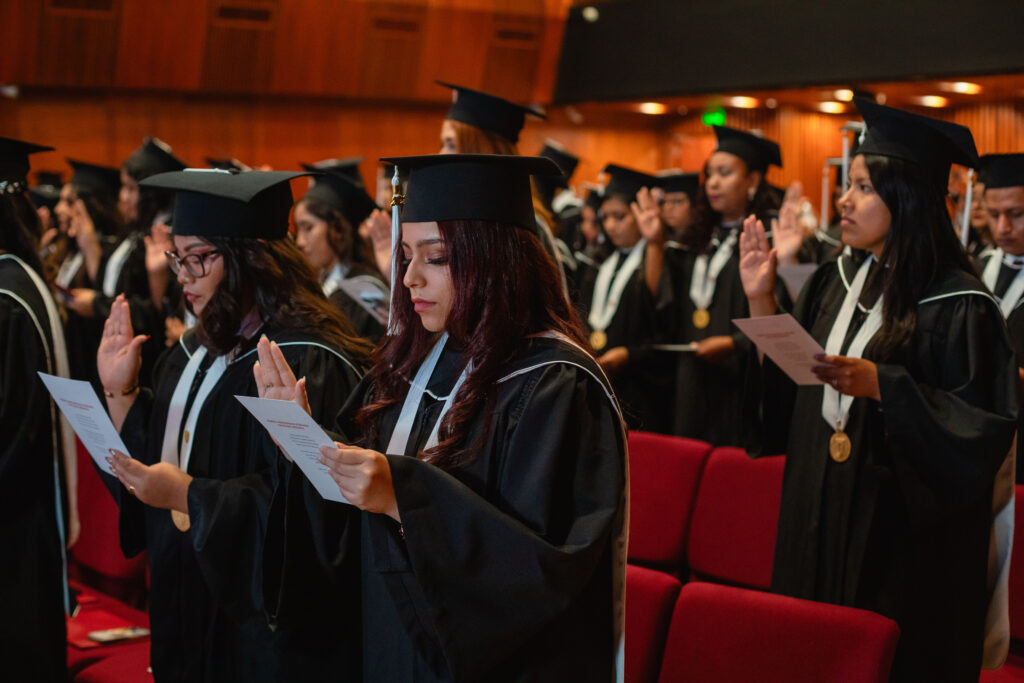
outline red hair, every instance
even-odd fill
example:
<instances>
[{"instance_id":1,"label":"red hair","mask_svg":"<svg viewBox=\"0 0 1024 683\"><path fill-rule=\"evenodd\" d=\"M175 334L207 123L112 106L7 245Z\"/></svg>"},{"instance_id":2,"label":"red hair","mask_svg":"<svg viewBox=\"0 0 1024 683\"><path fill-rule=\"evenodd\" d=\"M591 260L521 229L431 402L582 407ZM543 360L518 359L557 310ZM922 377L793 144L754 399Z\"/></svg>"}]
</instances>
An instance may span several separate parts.
<instances>
[{"instance_id":1,"label":"red hair","mask_svg":"<svg viewBox=\"0 0 1024 683\"><path fill-rule=\"evenodd\" d=\"M586 348L585 334L578 316L564 298L556 269L535 234L511 225L479 221L442 221L437 225L447 250L454 297L446 326L451 344L463 349L474 364L474 370L457 394L456 399L440 425L438 446L418 456L447 470L472 460L473 445L462 446L469 421L484 410L486 424L493 409L495 384L513 357L530 335L554 329ZM412 377L435 341L435 335L426 330L414 310L408 288L398 287L392 311L402 332L386 338L375 354L373 402L362 409L356 419L369 444L379 436L379 419L385 409L403 400ZM396 278L399 283L404 278L406 265L399 259ZM478 444L486 437L486 427L480 434Z\"/></svg>"}]
</instances>

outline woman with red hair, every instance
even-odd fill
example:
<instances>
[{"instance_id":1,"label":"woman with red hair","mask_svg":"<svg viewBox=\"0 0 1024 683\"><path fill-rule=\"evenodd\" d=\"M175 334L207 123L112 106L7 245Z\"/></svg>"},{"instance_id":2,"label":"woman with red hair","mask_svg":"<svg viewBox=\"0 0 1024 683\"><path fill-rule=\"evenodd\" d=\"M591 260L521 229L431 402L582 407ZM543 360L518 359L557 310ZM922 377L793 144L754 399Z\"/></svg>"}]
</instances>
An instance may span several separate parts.
<instances>
[{"instance_id":1,"label":"woman with red hair","mask_svg":"<svg viewBox=\"0 0 1024 683\"><path fill-rule=\"evenodd\" d=\"M560 292L557 274L533 230L529 174L557 172L548 159L488 155L441 155L390 160L412 171L405 200L393 325L398 330L379 347L374 366L340 414L338 444L320 451L343 496L363 511L361 530L364 681L531 680L613 680L620 651L626 476L624 433L620 414L606 377L586 350L582 326ZM309 483L295 474L276 494L269 534L283 538L278 552L267 546L267 576L281 579L267 588L278 611L302 614L324 602L322 587L289 579L289 569L314 556L329 565L355 531L334 523L346 506L320 500ZM261 345L260 366L268 397L302 399L301 387L271 345Z\"/></svg>"}]
</instances>

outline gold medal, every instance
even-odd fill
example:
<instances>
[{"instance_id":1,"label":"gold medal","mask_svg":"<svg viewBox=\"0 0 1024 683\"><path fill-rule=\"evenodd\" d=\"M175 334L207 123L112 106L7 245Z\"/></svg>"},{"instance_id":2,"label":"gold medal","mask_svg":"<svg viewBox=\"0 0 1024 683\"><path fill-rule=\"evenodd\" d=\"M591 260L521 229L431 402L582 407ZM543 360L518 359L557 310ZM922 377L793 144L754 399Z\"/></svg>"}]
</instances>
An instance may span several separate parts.
<instances>
[{"instance_id":1,"label":"gold medal","mask_svg":"<svg viewBox=\"0 0 1024 683\"><path fill-rule=\"evenodd\" d=\"M592 347L596 352L601 350L607 345L607 334L602 330L594 330L590 336L590 342Z\"/></svg>"},{"instance_id":2,"label":"gold medal","mask_svg":"<svg viewBox=\"0 0 1024 683\"><path fill-rule=\"evenodd\" d=\"M851 442L849 437L841 428L837 428L837 431L831 436L829 444L829 450L831 458L838 463L842 463L849 459L851 452Z\"/></svg>"},{"instance_id":3,"label":"gold medal","mask_svg":"<svg viewBox=\"0 0 1024 683\"><path fill-rule=\"evenodd\" d=\"M190 518L188 514L175 510L171 510L171 517L175 527L182 532L188 531L190 527Z\"/></svg>"},{"instance_id":4,"label":"gold medal","mask_svg":"<svg viewBox=\"0 0 1024 683\"><path fill-rule=\"evenodd\" d=\"M707 309L700 308L693 312L693 324L698 329L705 329L710 323L710 315Z\"/></svg>"}]
</instances>

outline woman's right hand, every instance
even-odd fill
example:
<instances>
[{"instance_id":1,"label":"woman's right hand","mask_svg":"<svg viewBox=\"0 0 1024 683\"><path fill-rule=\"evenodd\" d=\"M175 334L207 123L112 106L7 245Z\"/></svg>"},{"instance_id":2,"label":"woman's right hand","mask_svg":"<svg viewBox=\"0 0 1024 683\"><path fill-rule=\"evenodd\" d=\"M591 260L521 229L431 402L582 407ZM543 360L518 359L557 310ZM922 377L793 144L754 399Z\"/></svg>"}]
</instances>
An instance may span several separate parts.
<instances>
[{"instance_id":1,"label":"woman's right hand","mask_svg":"<svg viewBox=\"0 0 1024 683\"><path fill-rule=\"evenodd\" d=\"M94 223L82 199L78 199L71 205L68 235L76 240L79 248L83 252L91 248L99 248L99 241Z\"/></svg>"},{"instance_id":2,"label":"woman's right hand","mask_svg":"<svg viewBox=\"0 0 1024 683\"><path fill-rule=\"evenodd\" d=\"M777 261L776 252L769 247L763 223L751 214L745 219L740 237L740 273L745 293L749 299L773 295L775 282Z\"/></svg>"},{"instance_id":3,"label":"woman's right hand","mask_svg":"<svg viewBox=\"0 0 1024 683\"><path fill-rule=\"evenodd\" d=\"M277 344L272 342L264 335L257 344L258 361L253 365L253 370L259 397L279 400L294 401L308 414L312 414L306 391L306 377L296 380L295 375Z\"/></svg>"},{"instance_id":4,"label":"woman's right hand","mask_svg":"<svg viewBox=\"0 0 1024 683\"><path fill-rule=\"evenodd\" d=\"M134 336L131 322L129 305L123 295L118 295L111 307L111 312L105 324L97 356L97 362L99 377L105 391L116 396L121 396L125 391L138 385L141 366L141 346L149 337L145 335Z\"/></svg>"},{"instance_id":5,"label":"woman's right hand","mask_svg":"<svg viewBox=\"0 0 1024 683\"><path fill-rule=\"evenodd\" d=\"M649 245L662 246L665 241L665 227L660 218L660 213L656 193L645 187L639 190L636 195L636 201L631 203L630 207L637 223L641 235Z\"/></svg>"}]
</instances>

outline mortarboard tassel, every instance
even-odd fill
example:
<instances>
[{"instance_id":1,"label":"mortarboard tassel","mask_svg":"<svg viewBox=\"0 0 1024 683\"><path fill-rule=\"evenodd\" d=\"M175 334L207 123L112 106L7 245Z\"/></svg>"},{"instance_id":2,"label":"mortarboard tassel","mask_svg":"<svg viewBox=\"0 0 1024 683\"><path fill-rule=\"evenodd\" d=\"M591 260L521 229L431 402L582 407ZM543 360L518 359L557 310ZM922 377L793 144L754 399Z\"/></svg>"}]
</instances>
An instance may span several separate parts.
<instances>
[{"instance_id":1,"label":"mortarboard tassel","mask_svg":"<svg viewBox=\"0 0 1024 683\"><path fill-rule=\"evenodd\" d=\"M965 249L968 247L970 224L971 204L973 199L973 181L975 173L973 169L968 169L963 213L961 223L960 238L962 245Z\"/></svg>"},{"instance_id":2,"label":"mortarboard tassel","mask_svg":"<svg viewBox=\"0 0 1024 683\"><path fill-rule=\"evenodd\" d=\"M397 260L396 255L400 239L400 212L399 208L404 202L404 196L399 191L399 172L397 164L391 181L393 193L391 201L392 221L392 255L390 273L390 301L387 333L390 337L396 334L398 325L394 317L395 305L395 297L397 273Z\"/></svg>"}]
</instances>

